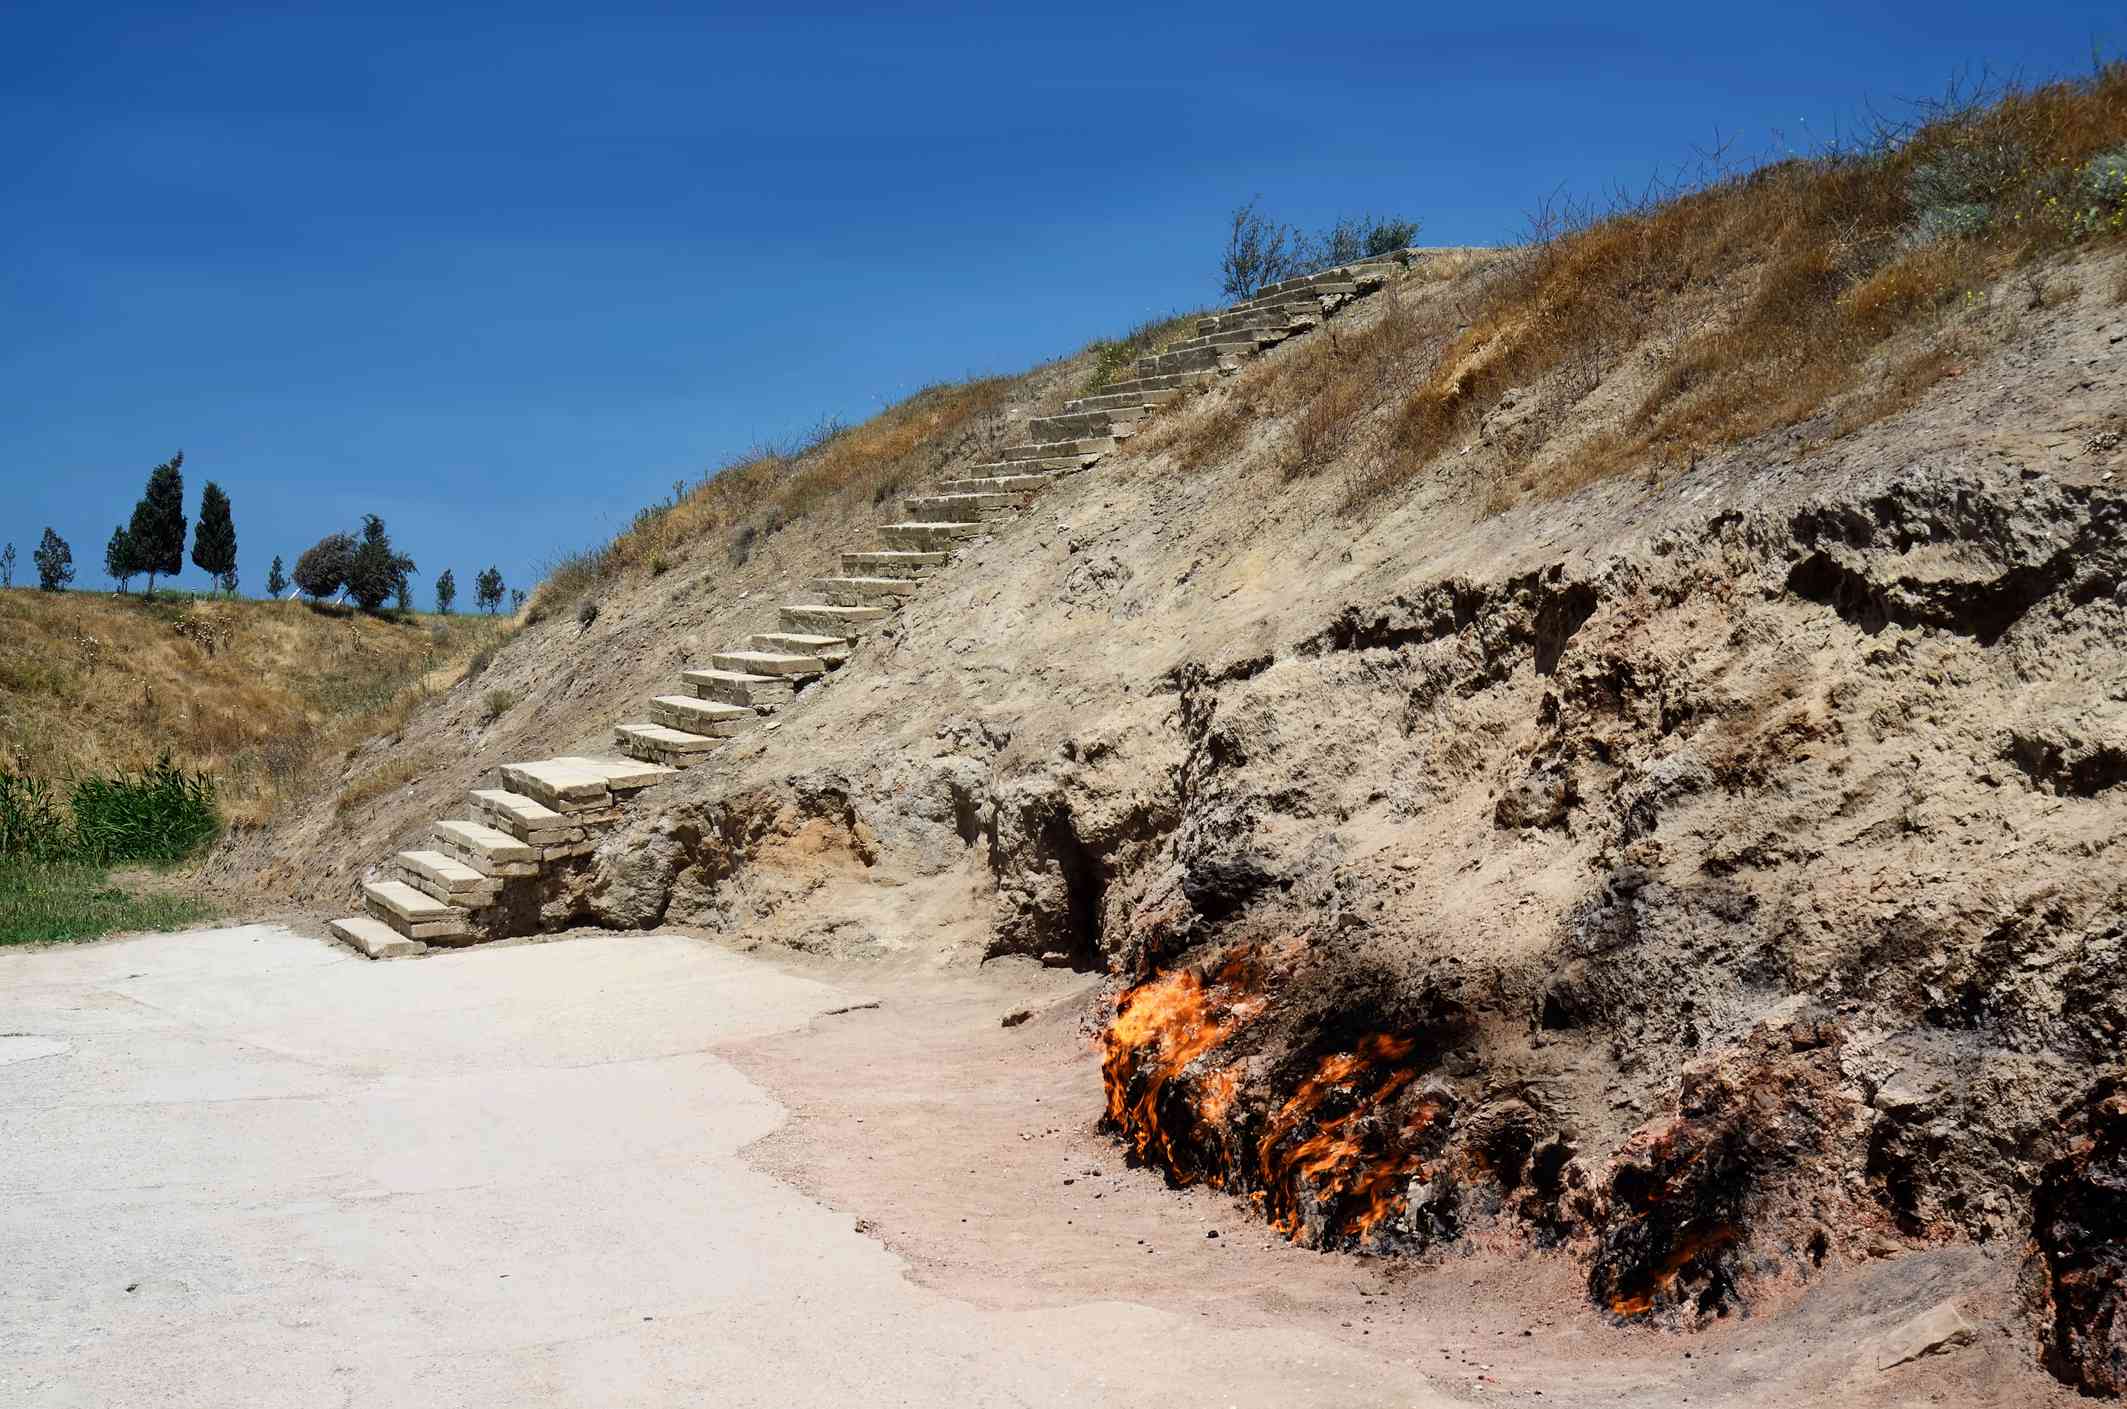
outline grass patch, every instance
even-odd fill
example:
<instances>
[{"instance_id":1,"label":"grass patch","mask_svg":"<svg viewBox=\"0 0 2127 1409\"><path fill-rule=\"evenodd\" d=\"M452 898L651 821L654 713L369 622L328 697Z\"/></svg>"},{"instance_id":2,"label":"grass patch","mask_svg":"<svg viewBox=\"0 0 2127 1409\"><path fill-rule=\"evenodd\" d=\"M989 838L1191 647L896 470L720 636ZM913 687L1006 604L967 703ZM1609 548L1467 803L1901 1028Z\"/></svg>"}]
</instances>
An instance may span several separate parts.
<instances>
[{"instance_id":1,"label":"grass patch","mask_svg":"<svg viewBox=\"0 0 2127 1409\"><path fill-rule=\"evenodd\" d=\"M1175 313L1143 322L1118 339L1095 341L1086 349L1094 365L1082 387L1081 395L1097 395L1112 383L1129 379L1137 359L1154 354L1192 334L1198 321L1206 315L1206 310Z\"/></svg>"},{"instance_id":2,"label":"grass patch","mask_svg":"<svg viewBox=\"0 0 2127 1409\"><path fill-rule=\"evenodd\" d=\"M39 861L23 856L0 855L0 945L89 939L117 932L175 929L209 920L218 913L213 905L201 897L150 888L135 890L114 883L106 867L77 860Z\"/></svg>"}]
</instances>

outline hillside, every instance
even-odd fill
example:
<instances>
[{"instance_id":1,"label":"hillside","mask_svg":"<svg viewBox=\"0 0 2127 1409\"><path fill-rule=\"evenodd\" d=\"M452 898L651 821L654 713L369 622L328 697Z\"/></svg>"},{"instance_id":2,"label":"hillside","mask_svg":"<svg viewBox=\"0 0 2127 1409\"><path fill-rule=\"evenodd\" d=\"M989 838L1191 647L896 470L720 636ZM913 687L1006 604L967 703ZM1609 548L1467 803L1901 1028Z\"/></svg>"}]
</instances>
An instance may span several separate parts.
<instances>
[{"instance_id":1,"label":"hillside","mask_svg":"<svg viewBox=\"0 0 2127 1409\"><path fill-rule=\"evenodd\" d=\"M1584 1329L1690 1329L1807 1306L1812 1289L1871 1267L1881 1315L1957 1324L2017 1352L1943 1359L1924 1386L1963 1403L2122 1389L2118 1057L2127 934L2127 256L2111 235L2036 245L1912 241L1902 168L1872 187L1834 163L1762 174L1506 258L1423 255L1378 291L1150 415L1118 447L963 536L946 566L771 717L621 810L601 836L527 887L510 928L688 926L750 944L921 968L1016 955L1111 975L1100 1028L1109 1121L1129 1151L1179 1183L1227 1188L1300 1244L1367 1253L1568 1259L1585 1285ZM476 681L449 690L347 762L347 781L391 769L402 784L351 806L324 796L222 852L216 874L332 914L506 763L613 752L613 727L717 650L786 627L781 611L928 481L961 478L1088 389L1095 351L955 397L942 393L791 459L769 458L656 514L581 570ZM2121 141L2127 79L2110 75L2077 142Z\"/></svg>"},{"instance_id":2,"label":"hillside","mask_svg":"<svg viewBox=\"0 0 2127 1409\"><path fill-rule=\"evenodd\" d=\"M417 616L401 622L293 602L157 598L84 591L50 593L18 588L0 593L0 766L59 783L86 774L140 769L167 751L181 768L215 774L225 814L238 827L260 824L285 802L304 796L340 766L339 750L390 731L429 694L446 688L470 655L504 635L506 623L478 616Z\"/></svg>"}]
</instances>

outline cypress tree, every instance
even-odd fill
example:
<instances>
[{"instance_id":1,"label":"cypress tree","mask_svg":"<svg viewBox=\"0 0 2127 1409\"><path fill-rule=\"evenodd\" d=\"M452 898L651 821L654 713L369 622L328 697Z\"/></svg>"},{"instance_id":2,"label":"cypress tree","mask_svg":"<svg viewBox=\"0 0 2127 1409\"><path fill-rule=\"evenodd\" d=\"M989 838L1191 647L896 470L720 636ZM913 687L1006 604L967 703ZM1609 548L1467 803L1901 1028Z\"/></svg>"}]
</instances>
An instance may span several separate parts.
<instances>
[{"instance_id":1,"label":"cypress tree","mask_svg":"<svg viewBox=\"0 0 2127 1409\"><path fill-rule=\"evenodd\" d=\"M181 451L152 471L143 497L135 507L128 532L134 551L135 570L148 574L148 593L152 595L157 574L175 575L182 570L186 522L181 471L183 456Z\"/></svg>"},{"instance_id":2,"label":"cypress tree","mask_svg":"<svg viewBox=\"0 0 2127 1409\"><path fill-rule=\"evenodd\" d=\"M409 591L407 579L416 569L414 560L393 550L382 519L374 514L365 514L361 540L350 560L346 575L348 592L363 612L375 613L396 594L403 597Z\"/></svg>"},{"instance_id":3,"label":"cypress tree","mask_svg":"<svg viewBox=\"0 0 2127 1409\"><path fill-rule=\"evenodd\" d=\"M450 614L455 598L455 582L453 570L447 569L436 579L435 588L436 607L439 614Z\"/></svg>"},{"instance_id":4,"label":"cypress tree","mask_svg":"<svg viewBox=\"0 0 2127 1409\"><path fill-rule=\"evenodd\" d=\"M120 592L125 592L130 578L139 571L129 533L123 524L115 527L106 548L105 564L107 574L118 583Z\"/></svg>"},{"instance_id":5,"label":"cypress tree","mask_svg":"<svg viewBox=\"0 0 2127 1409\"><path fill-rule=\"evenodd\" d=\"M198 567L229 590L233 590L236 572L237 542L228 496L215 482L209 481L203 491L198 521L195 527L191 561Z\"/></svg>"},{"instance_id":6,"label":"cypress tree","mask_svg":"<svg viewBox=\"0 0 2127 1409\"><path fill-rule=\"evenodd\" d=\"M269 597L277 599L287 590L289 584L284 569L282 557L277 554L272 560L266 584L266 589Z\"/></svg>"}]
</instances>

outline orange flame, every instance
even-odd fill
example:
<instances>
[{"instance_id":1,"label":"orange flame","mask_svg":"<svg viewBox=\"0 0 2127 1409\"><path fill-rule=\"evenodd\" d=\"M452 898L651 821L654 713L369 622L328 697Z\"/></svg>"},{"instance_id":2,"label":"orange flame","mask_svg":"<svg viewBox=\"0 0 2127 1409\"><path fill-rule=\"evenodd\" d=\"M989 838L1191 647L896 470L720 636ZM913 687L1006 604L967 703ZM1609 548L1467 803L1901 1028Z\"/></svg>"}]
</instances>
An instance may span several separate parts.
<instances>
[{"instance_id":1,"label":"orange flame","mask_svg":"<svg viewBox=\"0 0 2127 1409\"><path fill-rule=\"evenodd\" d=\"M1256 1134L1234 1120L1242 1085L1238 1068L1206 1061L1265 1009L1266 968L1259 949L1238 950L1208 976L1197 968L1170 971L1123 992L1104 1038L1103 1074L1108 1116L1140 1160L1160 1165L1175 1184L1237 1182L1272 1223L1296 1241L1365 1243L1404 1206L1407 1183L1426 1168L1417 1146L1446 1113L1441 1103L1404 1094L1419 1075L1413 1039L1383 1032L1363 1037L1351 1051L1328 1054Z\"/></svg>"}]
</instances>

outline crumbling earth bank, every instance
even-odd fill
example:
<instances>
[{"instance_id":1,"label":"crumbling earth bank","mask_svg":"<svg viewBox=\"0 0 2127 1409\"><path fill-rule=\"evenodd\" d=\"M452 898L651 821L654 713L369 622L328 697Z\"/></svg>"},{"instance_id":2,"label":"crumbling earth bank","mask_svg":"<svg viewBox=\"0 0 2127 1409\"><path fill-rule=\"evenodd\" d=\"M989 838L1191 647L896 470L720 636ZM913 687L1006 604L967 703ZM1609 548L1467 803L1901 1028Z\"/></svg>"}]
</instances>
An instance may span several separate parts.
<instances>
[{"instance_id":1,"label":"crumbling earth bank","mask_svg":"<svg viewBox=\"0 0 2127 1409\"><path fill-rule=\"evenodd\" d=\"M890 736L780 777L764 752L749 788L673 809L600 857L572 906L606 924L683 920L851 953L884 941L876 895L959 882L987 950L1114 971L1119 989L1105 1052L1110 1117L1133 1151L1177 1180L1230 1187L1299 1242L1385 1253L1481 1235L1567 1248L1587 1263L1591 1299L1614 1315L1683 1325L1776 1302L1830 1261L1961 1239L2015 1253L2034 1233L2034 1195L2059 1188L2037 1282L2068 1278L2046 1321L2049 1364L2079 1384L2108 1389L2112 1272L2094 1242L2117 1231L2109 1205L2081 1192L2106 1178L2103 1154L2061 1174L2062 1112L2117 1058L2127 822L2127 574L2117 493L2010 472L1935 471L1866 478L1784 507L1726 508L1506 574L1406 575L1390 589L1204 652L1149 650L1103 613L1104 671L1074 703L994 688L948 664L830 703ZM965 711L930 725L851 708L870 693L925 694ZM890 674L927 645L916 617L877 665Z\"/></svg>"}]
</instances>

